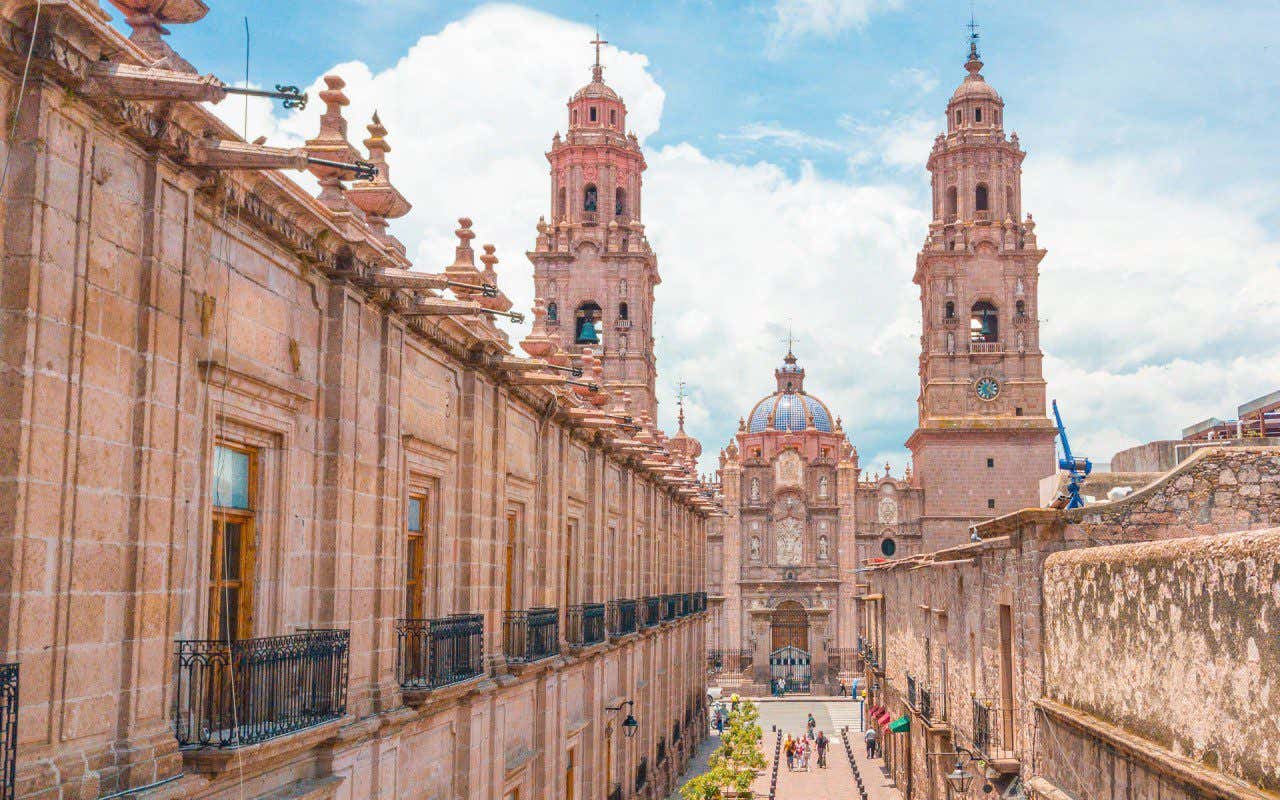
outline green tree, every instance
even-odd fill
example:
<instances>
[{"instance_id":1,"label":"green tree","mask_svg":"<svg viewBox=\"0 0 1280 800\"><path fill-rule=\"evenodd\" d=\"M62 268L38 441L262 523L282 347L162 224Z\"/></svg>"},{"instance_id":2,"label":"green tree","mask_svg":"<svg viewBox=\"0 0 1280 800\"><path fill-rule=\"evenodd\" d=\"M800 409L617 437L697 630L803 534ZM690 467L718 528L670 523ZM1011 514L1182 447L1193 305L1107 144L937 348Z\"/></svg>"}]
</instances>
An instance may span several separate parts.
<instances>
[{"instance_id":1,"label":"green tree","mask_svg":"<svg viewBox=\"0 0 1280 800\"><path fill-rule=\"evenodd\" d=\"M692 779L681 787L680 792L683 800L723 800L749 794L751 785L758 771L764 769L767 763L760 749L763 732L758 722L759 712L755 704L748 701L739 701L729 715L728 724L723 733L721 745L711 757L708 771Z\"/></svg>"}]
</instances>

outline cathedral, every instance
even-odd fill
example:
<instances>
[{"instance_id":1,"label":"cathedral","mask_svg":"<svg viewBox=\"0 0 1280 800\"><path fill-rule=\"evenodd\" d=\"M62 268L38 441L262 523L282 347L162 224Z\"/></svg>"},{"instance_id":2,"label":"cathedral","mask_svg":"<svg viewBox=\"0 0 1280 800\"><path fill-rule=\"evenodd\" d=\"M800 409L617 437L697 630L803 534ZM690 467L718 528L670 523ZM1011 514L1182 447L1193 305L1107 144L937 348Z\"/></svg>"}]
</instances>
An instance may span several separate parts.
<instances>
[{"instance_id":1,"label":"cathedral","mask_svg":"<svg viewBox=\"0 0 1280 800\"><path fill-rule=\"evenodd\" d=\"M865 565L967 542L974 523L1039 504L1040 480L1054 473L1054 426L1047 416L1037 313L1038 266L1046 252L1037 245L1032 215L1021 216L1021 164L1025 155L1016 134L1004 134L1004 100L984 78L976 47L971 47L966 75L946 106L946 132L938 135L926 162L932 178L932 219L912 278L920 288L922 323L917 428L906 441L913 460L901 478L872 469L864 474L841 417L806 388L806 372L790 348L775 374L775 390L754 405L719 458L723 516L708 523L708 577L712 612L709 660L724 686L758 694L782 679L790 691L834 692L851 681L861 630L855 606Z\"/></svg>"}]
</instances>

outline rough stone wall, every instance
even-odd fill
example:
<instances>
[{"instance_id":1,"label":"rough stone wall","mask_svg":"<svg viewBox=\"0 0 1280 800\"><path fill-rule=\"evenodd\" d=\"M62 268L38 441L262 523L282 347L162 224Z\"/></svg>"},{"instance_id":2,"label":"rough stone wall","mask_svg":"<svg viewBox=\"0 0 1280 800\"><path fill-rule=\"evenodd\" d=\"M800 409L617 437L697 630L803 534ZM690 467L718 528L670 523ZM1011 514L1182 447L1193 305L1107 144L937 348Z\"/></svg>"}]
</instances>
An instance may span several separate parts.
<instances>
[{"instance_id":1,"label":"rough stone wall","mask_svg":"<svg viewBox=\"0 0 1280 800\"><path fill-rule=\"evenodd\" d=\"M1280 447L1232 447L1200 450L1159 480L1119 501L1093 505L1067 512L1065 517L1084 537L1096 543L1175 538L1280 526Z\"/></svg>"},{"instance_id":2,"label":"rough stone wall","mask_svg":"<svg viewBox=\"0 0 1280 800\"><path fill-rule=\"evenodd\" d=\"M1280 627L1280 529L1087 549L1050 556L1044 573L1046 696L1132 732L1175 753L1268 790L1280 791L1280 646L1275 633Z\"/></svg>"},{"instance_id":3,"label":"rough stone wall","mask_svg":"<svg viewBox=\"0 0 1280 800\"><path fill-rule=\"evenodd\" d=\"M1175 447L1181 440L1158 440L1117 452L1112 458L1110 465L1111 472L1163 472L1171 469L1177 464Z\"/></svg>"}]
</instances>

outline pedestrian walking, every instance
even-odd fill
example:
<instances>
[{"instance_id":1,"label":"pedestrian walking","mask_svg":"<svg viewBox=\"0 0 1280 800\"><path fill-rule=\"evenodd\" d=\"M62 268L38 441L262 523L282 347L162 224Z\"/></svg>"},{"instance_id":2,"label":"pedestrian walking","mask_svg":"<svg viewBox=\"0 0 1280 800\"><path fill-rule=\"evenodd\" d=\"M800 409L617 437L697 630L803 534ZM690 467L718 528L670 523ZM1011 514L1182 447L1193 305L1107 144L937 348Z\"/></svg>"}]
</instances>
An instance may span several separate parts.
<instances>
[{"instance_id":1,"label":"pedestrian walking","mask_svg":"<svg viewBox=\"0 0 1280 800\"><path fill-rule=\"evenodd\" d=\"M817 756L817 764L819 768L827 768L826 755L830 741L825 735L823 731L818 731L817 737L815 741Z\"/></svg>"},{"instance_id":2,"label":"pedestrian walking","mask_svg":"<svg viewBox=\"0 0 1280 800\"><path fill-rule=\"evenodd\" d=\"M801 768L806 771L809 771L810 767L810 760L811 746L806 738L800 742L800 748Z\"/></svg>"},{"instance_id":3,"label":"pedestrian walking","mask_svg":"<svg viewBox=\"0 0 1280 800\"><path fill-rule=\"evenodd\" d=\"M870 727L866 733L864 739L866 747L866 754L868 758L872 758L876 757L878 740L878 735L874 727Z\"/></svg>"},{"instance_id":4,"label":"pedestrian walking","mask_svg":"<svg viewBox=\"0 0 1280 800\"><path fill-rule=\"evenodd\" d=\"M715 726L718 734L723 734L724 726L724 719L721 713L717 712L715 718Z\"/></svg>"},{"instance_id":5,"label":"pedestrian walking","mask_svg":"<svg viewBox=\"0 0 1280 800\"><path fill-rule=\"evenodd\" d=\"M816 722L811 712L808 716L806 726L807 724L806 737L812 739L814 732L816 726Z\"/></svg>"}]
</instances>

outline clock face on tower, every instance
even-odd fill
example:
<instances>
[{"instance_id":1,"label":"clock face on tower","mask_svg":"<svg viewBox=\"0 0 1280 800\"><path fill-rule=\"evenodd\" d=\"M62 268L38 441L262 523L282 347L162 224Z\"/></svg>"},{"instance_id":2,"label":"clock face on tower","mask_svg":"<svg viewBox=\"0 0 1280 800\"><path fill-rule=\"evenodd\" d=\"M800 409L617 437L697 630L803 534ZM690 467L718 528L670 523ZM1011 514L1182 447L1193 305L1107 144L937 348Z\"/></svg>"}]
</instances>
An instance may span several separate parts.
<instances>
[{"instance_id":1,"label":"clock face on tower","mask_svg":"<svg viewBox=\"0 0 1280 800\"><path fill-rule=\"evenodd\" d=\"M988 377L983 377L975 385L975 391L979 398L985 401L989 401L993 400L998 396L1000 389L998 382L994 378Z\"/></svg>"}]
</instances>

